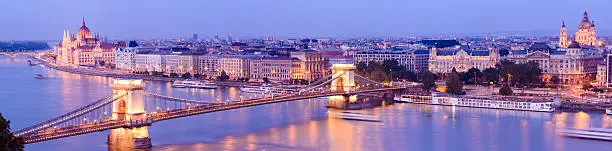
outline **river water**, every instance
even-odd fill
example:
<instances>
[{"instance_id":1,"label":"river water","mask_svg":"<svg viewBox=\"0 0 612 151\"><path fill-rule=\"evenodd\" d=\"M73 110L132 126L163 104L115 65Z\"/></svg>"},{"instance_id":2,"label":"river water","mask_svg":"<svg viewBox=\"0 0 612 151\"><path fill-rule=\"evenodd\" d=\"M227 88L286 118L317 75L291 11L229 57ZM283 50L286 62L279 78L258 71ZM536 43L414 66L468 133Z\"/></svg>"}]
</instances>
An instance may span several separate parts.
<instances>
[{"instance_id":1,"label":"river water","mask_svg":"<svg viewBox=\"0 0 612 151\"><path fill-rule=\"evenodd\" d=\"M397 104L360 111L365 114L370 114L381 118L381 123L341 120L326 117L326 101L321 99L299 101L265 105L186 117L155 123L148 129L153 145L152 150L285 150L289 151L300 150L368 151L389 150L433 150L438 151L455 150L492 151L496 150L511 151L533 151L546 150L569 151L583 150L596 151L612 151L612 142L570 138L558 136L556 128L580 128L595 127L612 128L612 116L606 116L601 113L569 113L561 112L549 113L457 107L420 105L416 104ZM7 57L1 57L0 63L0 112L11 121L12 130L16 130L54 117L90 103L111 93L109 84L113 78L86 76L61 72L39 66L29 66L24 58L11 59ZM252 95L241 93L237 88L227 87L210 90L186 89L173 89L167 82L148 82L145 91L183 98L202 100L234 100ZM26 150L110 150L106 143L106 138L109 132L105 131L26 145ZM49 78L43 79L33 79L34 74L43 74Z\"/></svg>"}]
</instances>

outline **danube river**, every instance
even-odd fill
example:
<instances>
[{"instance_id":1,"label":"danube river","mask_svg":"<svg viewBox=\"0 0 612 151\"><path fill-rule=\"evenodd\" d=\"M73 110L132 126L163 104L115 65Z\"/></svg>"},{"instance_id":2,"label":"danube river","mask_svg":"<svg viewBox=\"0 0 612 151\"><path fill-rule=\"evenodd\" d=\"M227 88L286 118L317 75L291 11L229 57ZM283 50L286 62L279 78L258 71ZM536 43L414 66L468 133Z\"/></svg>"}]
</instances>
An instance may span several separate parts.
<instances>
[{"instance_id":1,"label":"danube river","mask_svg":"<svg viewBox=\"0 0 612 151\"><path fill-rule=\"evenodd\" d=\"M153 145L152 150L332 150L350 151L405 150L433 150L440 151L453 150L492 151L496 150L511 151L534 151L545 150L568 151L585 150L594 151L603 150L612 151L612 142L560 137L555 130L559 128L580 128L595 127L612 128L612 116L606 116L601 113L549 113L470 108L408 104L398 104L360 111L381 118L381 123L340 120L326 117L326 101L318 99L258 106L187 117L154 123L149 129ZM113 78L85 76L56 71L39 66L29 66L23 58L13 59L2 57L0 63L0 111L11 123L13 131L54 117L90 103L111 93L109 84ZM148 82L145 91L178 97L201 100L237 100L240 96L249 97L251 95L242 93L236 88L227 87L210 90L188 89L173 89L167 82ZM105 141L109 132L105 131L26 145L26 150L110 150ZM34 74L45 74L45 79L33 79Z\"/></svg>"}]
</instances>

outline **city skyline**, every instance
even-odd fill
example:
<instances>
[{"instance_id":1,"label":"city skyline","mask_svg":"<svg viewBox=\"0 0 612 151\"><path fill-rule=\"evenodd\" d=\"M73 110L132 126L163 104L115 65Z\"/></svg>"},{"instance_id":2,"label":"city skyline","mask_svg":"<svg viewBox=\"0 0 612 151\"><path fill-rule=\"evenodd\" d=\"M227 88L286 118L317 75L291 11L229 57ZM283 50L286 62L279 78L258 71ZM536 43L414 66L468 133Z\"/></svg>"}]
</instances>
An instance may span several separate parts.
<instances>
[{"instance_id":1,"label":"city skyline","mask_svg":"<svg viewBox=\"0 0 612 151\"><path fill-rule=\"evenodd\" d=\"M225 36L240 37L287 37L291 38L310 37L354 37L407 36L462 35L476 35L488 33L507 32L529 33L542 36L556 36L563 20L570 27L578 24L584 10L588 11L599 26L598 33L607 36L608 26L612 24L612 17L606 16L609 12L605 6L609 6L612 2L602 0L582 1L542 1L534 2L525 0L496 2L474 0L458 2L443 0L432 2L409 2L389 0L376 2L358 1L338 1L330 2L316 1L300 2L278 1L254 2L250 1L232 2L221 1L213 2L188 1L176 2L154 1L145 3L137 1L95 2L65 1L56 2L38 1L6 1L0 2L4 6L14 6L3 10L1 19L5 21L4 28L0 29L0 40L58 40L62 30L76 31L83 16L88 23L89 27L110 39L135 39L178 38L190 37L192 33L197 33L202 37ZM568 28L568 32L573 32L577 29Z\"/></svg>"}]
</instances>

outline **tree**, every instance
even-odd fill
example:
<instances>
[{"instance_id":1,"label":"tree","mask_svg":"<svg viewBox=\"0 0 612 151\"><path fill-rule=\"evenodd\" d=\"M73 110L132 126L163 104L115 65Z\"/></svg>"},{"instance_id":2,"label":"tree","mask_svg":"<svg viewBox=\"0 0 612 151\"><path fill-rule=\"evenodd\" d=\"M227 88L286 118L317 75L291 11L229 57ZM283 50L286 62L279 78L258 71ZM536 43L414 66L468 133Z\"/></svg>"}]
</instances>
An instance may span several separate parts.
<instances>
[{"instance_id":1,"label":"tree","mask_svg":"<svg viewBox=\"0 0 612 151\"><path fill-rule=\"evenodd\" d=\"M457 95L462 94L463 89L463 85L459 79L459 75L455 69L453 67L453 69L449 76L446 82L446 88L447 86L446 92L450 94L454 94Z\"/></svg>"},{"instance_id":2,"label":"tree","mask_svg":"<svg viewBox=\"0 0 612 151\"><path fill-rule=\"evenodd\" d=\"M5 151L5 150L9 150L22 151L24 147L24 140L20 137L15 137L10 131L10 121L5 119L0 112L0 150Z\"/></svg>"},{"instance_id":3,"label":"tree","mask_svg":"<svg viewBox=\"0 0 612 151\"><path fill-rule=\"evenodd\" d=\"M225 71L221 71L220 75L217 77L218 80L223 81L229 80L230 77L227 75Z\"/></svg>"},{"instance_id":4,"label":"tree","mask_svg":"<svg viewBox=\"0 0 612 151\"><path fill-rule=\"evenodd\" d=\"M176 73L172 72L171 74L170 72L170 77L179 77L180 75Z\"/></svg>"},{"instance_id":5,"label":"tree","mask_svg":"<svg viewBox=\"0 0 612 151\"><path fill-rule=\"evenodd\" d=\"M507 85L504 85L500 88L499 93L504 96L508 96L513 94L513 90L506 84Z\"/></svg>"},{"instance_id":6,"label":"tree","mask_svg":"<svg viewBox=\"0 0 612 151\"><path fill-rule=\"evenodd\" d=\"M518 64L515 71L515 75L516 75L513 79L515 80L522 85L530 85L528 86L538 85L542 82L540 78L542 74L542 70L539 68L539 64L537 62L533 61L529 61L529 62L522 64Z\"/></svg>"},{"instance_id":7,"label":"tree","mask_svg":"<svg viewBox=\"0 0 612 151\"><path fill-rule=\"evenodd\" d=\"M501 48L499 52L500 56L507 56L510 52L508 49L504 48L502 48L502 50Z\"/></svg>"},{"instance_id":8,"label":"tree","mask_svg":"<svg viewBox=\"0 0 612 151\"><path fill-rule=\"evenodd\" d=\"M593 87L590 83L584 83L582 86L582 90L586 90L585 91Z\"/></svg>"},{"instance_id":9,"label":"tree","mask_svg":"<svg viewBox=\"0 0 612 151\"><path fill-rule=\"evenodd\" d=\"M203 78L202 77L202 75L198 73L197 73L192 76L197 79Z\"/></svg>"},{"instance_id":10,"label":"tree","mask_svg":"<svg viewBox=\"0 0 612 151\"><path fill-rule=\"evenodd\" d=\"M477 84L479 80L479 78L481 75L481 71L478 69L474 68L470 68L466 73L465 71L466 79L466 83L473 84Z\"/></svg>"},{"instance_id":11,"label":"tree","mask_svg":"<svg viewBox=\"0 0 612 151\"><path fill-rule=\"evenodd\" d=\"M558 75L553 75L550 80L550 82L554 85L552 86L557 87L560 82L560 79Z\"/></svg>"},{"instance_id":12,"label":"tree","mask_svg":"<svg viewBox=\"0 0 612 151\"><path fill-rule=\"evenodd\" d=\"M481 75L481 80L482 78L485 82L489 83L494 82L492 83L497 83L499 79L500 75L500 71L495 68L488 68L484 70Z\"/></svg>"},{"instance_id":13,"label":"tree","mask_svg":"<svg viewBox=\"0 0 612 151\"><path fill-rule=\"evenodd\" d=\"M264 83L270 83L269 79L266 77L263 78Z\"/></svg>"},{"instance_id":14,"label":"tree","mask_svg":"<svg viewBox=\"0 0 612 151\"><path fill-rule=\"evenodd\" d=\"M370 73L369 79L373 80L374 81L381 82L385 81L389 78L387 74L384 73L386 72L379 70L374 71L371 75Z\"/></svg>"},{"instance_id":15,"label":"tree","mask_svg":"<svg viewBox=\"0 0 612 151\"><path fill-rule=\"evenodd\" d=\"M435 88L436 75L428 70L424 70L419 74L419 78L422 84L422 88L427 91L431 90L434 86Z\"/></svg>"},{"instance_id":16,"label":"tree","mask_svg":"<svg viewBox=\"0 0 612 151\"><path fill-rule=\"evenodd\" d=\"M189 72L185 72L187 73L182 74L182 78L188 79L192 77L192 76Z\"/></svg>"}]
</instances>

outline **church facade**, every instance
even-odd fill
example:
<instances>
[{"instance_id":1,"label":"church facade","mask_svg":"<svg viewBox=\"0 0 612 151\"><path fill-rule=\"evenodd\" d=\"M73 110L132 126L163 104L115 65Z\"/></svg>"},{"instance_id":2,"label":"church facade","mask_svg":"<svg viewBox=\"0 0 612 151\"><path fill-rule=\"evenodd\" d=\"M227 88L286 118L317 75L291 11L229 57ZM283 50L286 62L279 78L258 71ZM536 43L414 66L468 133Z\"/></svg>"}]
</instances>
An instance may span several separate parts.
<instances>
[{"instance_id":1,"label":"church facade","mask_svg":"<svg viewBox=\"0 0 612 151\"><path fill-rule=\"evenodd\" d=\"M85 24L84 18L82 24L76 35L71 35L68 30L64 30L62 41L63 42L59 43L56 51L57 56L56 59L56 63L63 66L94 66L115 65L115 52L114 54L115 45L110 43L106 43L101 40L98 34L93 35L89 29Z\"/></svg>"},{"instance_id":2,"label":"church facade","mask_svg":"<svg viewBox=\"0 0 612 151\"><path fill-rule=\"evenodd\" d=\"M584 47L598 47L603 46L603 41L597 39L596 30L594 21L589 19L588 12L585 11L581 23L579 24L573 41L569 41L565 24L565 22L562 23L562 26L560 32L559 41L558 45L562 48L568 48L572 43L576 43Z\"/></svg>"}]
</instances>

